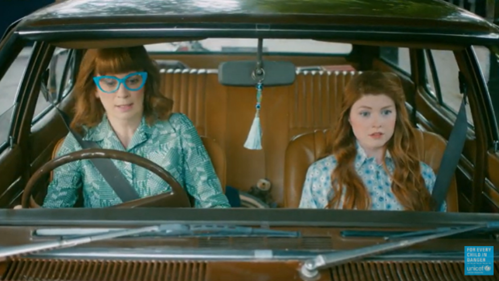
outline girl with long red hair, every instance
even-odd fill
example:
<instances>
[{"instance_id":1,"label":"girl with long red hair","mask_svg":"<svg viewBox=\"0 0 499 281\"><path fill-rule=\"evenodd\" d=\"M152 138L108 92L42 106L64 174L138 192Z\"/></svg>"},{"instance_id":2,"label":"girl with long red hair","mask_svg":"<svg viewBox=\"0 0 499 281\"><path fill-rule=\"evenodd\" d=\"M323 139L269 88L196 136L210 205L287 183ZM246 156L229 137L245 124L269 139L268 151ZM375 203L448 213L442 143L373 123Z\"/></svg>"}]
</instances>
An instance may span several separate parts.
<instances>
[{"instance_id":1,"label":"girl with long red hair","mask_svg":"<svg viewBox=\"0 0 499 281\"><path fill-rule=\"evenodd\" d=\"M400 79L394 74L374 71L366 71L352 79L346 87L339 121L332 133L331 143L328 150L328 156L313 163L308 169L299 208L323 208L369 210L396 210L431 211L434 203L431 194L435 180L435 175L433 169L418 159L415 132L409 120L405 104L404 93ZM442 211L447 208L443 203Z\"/></svg>"}]
</instances>

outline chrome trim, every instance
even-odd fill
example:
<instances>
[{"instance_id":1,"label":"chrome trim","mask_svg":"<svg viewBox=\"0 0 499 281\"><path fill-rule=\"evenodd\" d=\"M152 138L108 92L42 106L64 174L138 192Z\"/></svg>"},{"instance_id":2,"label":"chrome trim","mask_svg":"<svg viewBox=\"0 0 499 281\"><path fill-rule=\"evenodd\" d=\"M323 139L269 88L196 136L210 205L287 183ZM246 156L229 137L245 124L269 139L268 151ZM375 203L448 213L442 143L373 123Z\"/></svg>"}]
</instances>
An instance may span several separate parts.
<instances>
[{"instance_id":1,"label":"chrome trim","mask_svg":"<svg viewBox=\"0 0 499 281\"><path fill-rule=\"evenodd\" d=\"M442 37L459 39L494 40L499 39L499 34L493 33L468 34L452 33L438 33L410 31L387 31L365 30L356 31L345 29L338 29L334 27L326 29L307 29L303 28L289 29L279 27L272 29L260 29L256 23L253 27L240 28L188 27L148 27L146 26L134 28L120 28L112 27L103 29L81 28L63 30L57 29L33 30L19 30L18 33L21 37L33 35L56 35L67 34L76 35L76 33L88 33L94 35L101 33L125 34L132 38L135 32L142 36L146 33L152 36L167 37L163 32L171 32L177 34L185 34L181 37L191 37L191 33L202 33L219 32L231 34L242 32L251 32L275 34L286 33L295 33L297 37L303 38L303 33L310 34L318 34L322 35L333 34L336 38L338 34L345 34L350 35L355 34L366 35L366 31L370 36L375 35L397 35L410 37L411 35L418 36L428 36L427 40L430 41ZM454 46L460 45L460 43L448 43ZM254 38L259 37L256 34Z\"/></svg>"},{"instance_id":2,"label":"chrome trim","mask_svg":"<svg viewBox=\"0 0 499 281\"><path fill-rule=\"evenodd\" d=\"M155 246L150 248L130 249L117 249L101 248L63 249L40 253L35 253L27 256L33 258L48 258L71 259L121 259L141 259L184 260L209 260L213 261L224 260L255 261L292 260L305 260L316 256L321 253L325 253L325 251L298 251L276 250L259 249L253 250L227 249L192 249L164 247Z\"/></svg>"},{"instance_id":3,"label":"chrome trim","mask_svg":"<svg viewBox=\"0 0 499 281\"><path fill-rule=\"evenodd\" d=\"M228 249L215 249L179 248L151 246L149 249L143 247L138 249L128 248L80 248L82 249L69 248L50 251L28 255L25 257L32 258L65 259L77 259L81 260L96 259L121 260L135 260L139 259L144 260L194 260L213 261L230 260L253 261L283 261L292 260L305 261L321 254L331 253L335 251L315 250L268 250L264 249L254 250ZM371 257L367 257L366 260L441 260L462 260L463 252L459 251L439 252L421 252L399 253L386 253ZM499 252L495 257L499 258Z\"/></svg>"}]
</instances>

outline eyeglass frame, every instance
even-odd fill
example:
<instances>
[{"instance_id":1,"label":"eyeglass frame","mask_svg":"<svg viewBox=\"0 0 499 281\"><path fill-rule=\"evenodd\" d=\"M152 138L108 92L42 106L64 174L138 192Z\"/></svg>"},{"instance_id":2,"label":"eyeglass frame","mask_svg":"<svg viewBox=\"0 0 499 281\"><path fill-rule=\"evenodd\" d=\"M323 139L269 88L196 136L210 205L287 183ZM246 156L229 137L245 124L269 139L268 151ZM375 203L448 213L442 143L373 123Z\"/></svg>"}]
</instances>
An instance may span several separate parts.
<instances>
[{"instance_id":1,"label":"eyeglass frame","mask_svg":"<svg viewBox=\"0 0 499 281\"><path fill-rule=\"evenodd\" d=\"M103 92L108 94L115 93L119 89L122 84L127 89L131 91L137 91L141 89L142 89L146 82L148 75L148 73L144 71L139 71L141 72L134 72L129 74L122 78L119 78L115 76L109 76L105 75L103 76L95 76L94 75L93 80L97 87ZM117 81L118 83L116 88L112 91L105 91L101 88L100 81L100 80L104 78L113 79ZM142 81L141 85L137 88L133 89L129 88L125 83L128 78L137 74L141 76L142 77Z\"/></svg>"}]
</instances>

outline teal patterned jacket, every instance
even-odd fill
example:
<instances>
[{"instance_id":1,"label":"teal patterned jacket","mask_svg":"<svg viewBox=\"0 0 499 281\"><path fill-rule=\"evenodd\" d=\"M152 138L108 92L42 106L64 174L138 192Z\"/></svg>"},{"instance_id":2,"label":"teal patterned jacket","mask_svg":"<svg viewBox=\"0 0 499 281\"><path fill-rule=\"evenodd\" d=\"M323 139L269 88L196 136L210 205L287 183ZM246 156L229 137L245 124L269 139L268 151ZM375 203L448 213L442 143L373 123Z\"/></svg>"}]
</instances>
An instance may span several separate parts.
<instances>
[{"instance_id":1,"label":"teal patterned jacket","mask_svg":"<svg viewBox=\"0 0 499 281\"><path fill-rule=\"evenodd\" d=\"M124 148L111 127L105 115L99 125L88 130L83 139L97 142L101 148L118 150L136 154L157 163L170 173L195 200L195 206L200 208L221 207L230 207L228 200L222 191L221 185L210 159L196 130L191 121L183 113L173 113L167 121L158 121L149 127L144 118L134 134L127 149ZM120 199L89 160L79 160L54 169L53 180L48 187L48 191L43 204L44 208L63 208L72 207L76 202L79 188L83 188L84 206L95 208L107 207L122 203ZM112 160L117 167L142 198L159 194L170 191L171 187L155 174L143 168L125 161ZM57 153L57 157L82 149L72 134L68 134Z\"/></svg>"}]
</instances>

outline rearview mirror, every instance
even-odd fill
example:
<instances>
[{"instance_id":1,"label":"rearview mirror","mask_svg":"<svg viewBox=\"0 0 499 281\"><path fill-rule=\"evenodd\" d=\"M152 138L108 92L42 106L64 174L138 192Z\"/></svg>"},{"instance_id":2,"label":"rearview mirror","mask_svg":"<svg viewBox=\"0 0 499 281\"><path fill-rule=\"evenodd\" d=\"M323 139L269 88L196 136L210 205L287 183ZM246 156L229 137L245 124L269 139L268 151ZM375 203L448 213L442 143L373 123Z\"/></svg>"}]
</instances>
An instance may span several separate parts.
<instances>
[{"instance_id":1,"label":"rearview mirror","mask_svg":"<svg viewBox=\"0 0 499 281\"><path fill-rule=\"evenodd\" d=\"M219 81L222 85L231 86L250 87L255 86L259 79L257 75L254 74L257 68L257 62L253 61L230 61L228 62L224 62L219 65L218 74ZM270 61L262 60L261 67L263 70L263 78L262 83L264 87L279 86L290 85L294 83L296 74L296 69L293 63L285 61Z\"/></svg>"}]
</instances>

